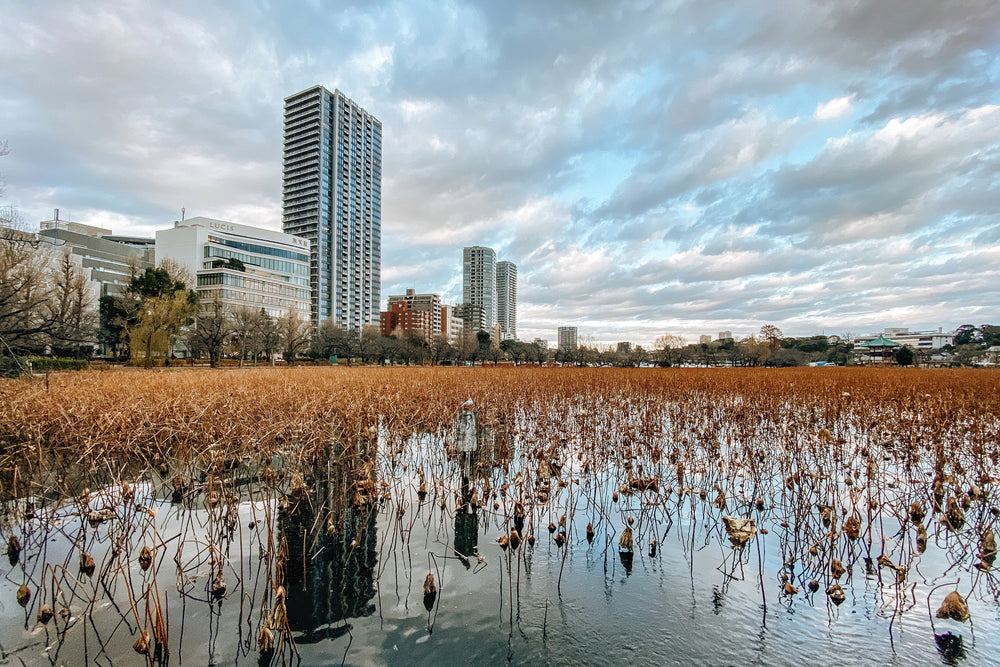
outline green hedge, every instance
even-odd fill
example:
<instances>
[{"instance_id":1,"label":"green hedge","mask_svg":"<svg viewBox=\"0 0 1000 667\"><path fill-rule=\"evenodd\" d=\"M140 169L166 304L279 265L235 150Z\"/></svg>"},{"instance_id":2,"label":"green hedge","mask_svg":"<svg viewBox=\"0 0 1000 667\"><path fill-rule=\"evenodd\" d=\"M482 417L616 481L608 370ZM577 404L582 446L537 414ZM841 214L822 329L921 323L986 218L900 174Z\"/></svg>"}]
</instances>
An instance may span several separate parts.
<instances>
[{"instance_id":1,"label":"green hedge","mask_svg":"<svg viewBox=\"0 0 1000 667\"><path fill-rule=\"evenodd\" d=\"M37 372L71 370L85 370L89 368L90 361L86 359L62 358L56 358L36 356L14 358L8 357L0 357L0 376L15 377L27 371L30 362L30 371Z\"/></svg>"}]
</instances>

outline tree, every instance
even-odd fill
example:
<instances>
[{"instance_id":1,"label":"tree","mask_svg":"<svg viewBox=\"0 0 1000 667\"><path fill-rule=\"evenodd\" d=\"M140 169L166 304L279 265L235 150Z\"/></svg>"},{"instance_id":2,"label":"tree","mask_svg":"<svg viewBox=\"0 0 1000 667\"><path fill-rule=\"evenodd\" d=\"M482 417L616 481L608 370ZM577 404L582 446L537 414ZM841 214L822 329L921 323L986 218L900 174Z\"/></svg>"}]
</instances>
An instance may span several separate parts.
<instances>
[{"instance_id":1,"label":"tree","mask_svg":"<svg viewBox=\"0 0 1000 667\"><path fill-rule=\"evenodd\" d=\"M277 320L269 315L262 307L259 312L260 316L256 321L257 328L255 334L256 338L259 342L261 352L274 366L274 357L282 342L282 332Z\"/></svg>"},{"instance_id":2,"label":"tree","mask_svg":"<svg viewBox=\"0 0 1000 667\"><path fill-rule=\"evenodd\" d=\"M1000 326L984 324L979 327L979 338L984 346L987 348L1000 345Z\"/></svg>"},{"instance_id":3,"label":"tree","mask_svg":"<svg viewBox=\"0 0 1000 667\"><path fill-rule=\"evenodd\" d=\"M158 268L148 268L131 279L125 299L133 301L136 315L134 324L130 326L128 336L131 353L140 352L144 355L144 367L152 367L154 356L162 355L169 365L169 353L174 341L181 333L183 328L191 323L198 312L198 296L195 291L186 288L182 268L170 262L163 262Z\"/></svg>"},{"instance_id":4,"label":"tree","mask_svg":"<svg viewBox=\"0 0 1000 667\"><path fill-rule=\"evenodd\" d=\"M429 347L432 363L436 365L451 358L453 350L449 336L443 333L433 336L429 343Z\"/></svg>"},{"instance_id":5,"label":"tree","mask_svg":"<svg viewBox=\"0 0 1000 667\"><path fill-rule=\"evenodd\" d=\"M978 331L974 325L970 324L962 324L955 332L953 342L954 346L967 345L976 342Z\"/></svg>"},{"instance_id":6,"label":"tree","mask_svg":"<svg viewBox=\"0 0 1000 667\"><path fill-rule=\"evenodd\" d=\"M654 355L659 365L664 366L671 366L677 363L680 358L680 350L685 346L685 340L680 336L668 334L664 334L656 339L654 343Z\"/></svg>"},{"instance_id":7,"label":"tree","mask_svg":"<svg viewBox=\"0 0 1000 667\"><path fill-rule=\"evenodd\" d=\"M343 357L347 359L350 366L352 356L356 355L360 347L359 332L347 328L331 319L327 319L320 326L313 340L310 353L312 357L317 358Z\"/></svg>"},{"instance_id":8,"label":"tree","mask_svg":"<svg viewBox=\"0 0 1000 667\"><path fill-rule=\"evenodd\" d=\"M424 333L420 330L416 329L406 329L398 338L402 341L408 364L412 361L421 364L423 363L425 352L428 346Z\"/></svg>"},{"instance_id":9,"label":"tree","mask_svg":"<svg viewBox=\"0 0 1000 667\"><path fill-rule=\"evenodd\" d=\"M48 243L18 228L16 211L10 211L0 223L0 352L9 353L19 349L41 351L48 347L64 352L79 353L94 342L94 325L91 293L84 273L68 253L56 253Z\"/></svg>"},{"instance_id":10,"label":"tree","mask_svg":"<svg viewBox=\"0 0 1000 667\"><path fill-rule=\"evenodd\" d=\"M203 306L196 320L195 328L189 335L189 344L194 351L208 353L210 361L210 367L215 368L222 354L223 347L228 337L234 333L235 329L233 321L220 301L216 299L210 303Z\"/></svg>"},{"instance_id":11,"label":"tree","mask_svg":"<svg viewBox=\"0 0 1000 667\"><path fill-rule=\"evenodd\" d=\"M759 334L760 340L766 343L772 351L780 347L783 335L780 329L773 325L768 324L762 326Z\"/></svg>"},{"instance_id":12,"label":"tree","mask_svg":"<svg viewBox=\"0 0 1000 667\"><path fill-rule=\"evenodd\" d=\"M293 365L299 354L308 347L311 338L310 323L300 318L297 311L290 309L286 315L278 319L277 324L285 360L289 365Z\"/></svg>"},{"instance_id":13,"label":"tree","mask_svg":"<svg viewBox=\"0 0 1000 667\"><path fill-rule=\"evenodd\" d=\"M896 351L895 356L897 363L901 366L909 366L913 363L914 357L914 350L908 345L904 345L897 350Z\"/></svg>"},{"instance_id":14,"label":"tree","mask_svg":"<svg viewBox=\"0 0 1000 667\"><path fill-rule=\"evenodd\" d=\"M364 325L361 330L359 351L363 361L370 364L374 361L384 362L385 357L382 353L383 344L381 331L379 327L375 325Z\"/></svg>"},{"instance_id":15,"label":"tree","mask_svg":"<svg viewBox=\"0 0 1000 667\"><path fill-rule=\"evenodd\" d=\"M241 306L232 311L232 341L239 355L241 368L247 356L251 356L255 362L261 351L260 336L260 320L268 315L262 310L255 310L246 306Z\"/></svg>"}]
</instances>

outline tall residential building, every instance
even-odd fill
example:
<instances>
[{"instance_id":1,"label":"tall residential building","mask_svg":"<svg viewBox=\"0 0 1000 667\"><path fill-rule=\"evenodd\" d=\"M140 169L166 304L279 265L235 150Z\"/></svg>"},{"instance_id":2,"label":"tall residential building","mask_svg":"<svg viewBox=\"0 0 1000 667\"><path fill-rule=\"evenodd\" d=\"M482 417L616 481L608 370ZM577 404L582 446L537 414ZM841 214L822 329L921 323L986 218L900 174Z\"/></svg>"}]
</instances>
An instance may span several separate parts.
<instances>
[{"instance_id":1,"label":"tall residential building","mask_svg":"<svg viewBox=\"0 0 1000 667\"><path fill-rule=\"evenodd\" d=\"M501 332L501 340L516 340L517 300L517 266L511 261L499 261L496 266L496 283L497 317Z\"/></svg>"},{"instance_id":2,"label":"tall residential building","mask_svg":"<svg viewBox=\"0 0 1000 667\"><path fill-rule=\"evenodd\" d=\"M463 291L462 306L466 327L476 331L482 330L491 332L497 317L497 300L496 296L497 280L497 266L495 250L487 247L473 246L463 248Z\"/></svg>"},{"instance_id":3,"label":"tall residential building","mask_svg":"<svg viewBox=\"0 0 1000 667\"><path fill-rule=\"evenodd\" d=\"M319 85L290 96L284 100L283 231L308 239L310 243L311 318L315 324L331 318L337 323L352 329L379 322L381 250L381 122L337 90L331 92Z\"/></svg>"},{"instance_id":4,"label":"tall residential building","mask_svg":"<svg viewBox=\"0 0 1000 667\"><path fill-rule=\"evenodd\" d=\"M558 327L557 331L558 349L563 352L576 350L578 343L578 328L574 326Z\"/></svg>"},{"instance_id":5,"label":"tall residential building","mask_svg":"<svg viewBox=\"0 0 1000 667\"><path fill-rule=\"evenodd\" d=\"M230 312L242 307L258 310L263 309L276 318L294 311L301 319L309 316L309 242L305 239L276 231L196 216L176 223L174 227L156 232L156 260L170 259L187 268L193 275L202 304L215 301Z\"/></svg>"}]
</instances>

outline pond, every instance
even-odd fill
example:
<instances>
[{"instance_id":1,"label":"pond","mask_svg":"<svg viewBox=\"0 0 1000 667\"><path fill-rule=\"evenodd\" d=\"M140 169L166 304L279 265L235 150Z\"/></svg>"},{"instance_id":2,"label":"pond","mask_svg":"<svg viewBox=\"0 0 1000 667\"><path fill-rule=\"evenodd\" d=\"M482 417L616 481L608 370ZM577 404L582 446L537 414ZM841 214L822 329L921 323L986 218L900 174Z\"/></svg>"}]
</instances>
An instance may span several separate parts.
<instances>
[{"instance_id":1,"label":"pond","mask_svg":"<svg viewBox=\"0 0 1000 667\"><path fill-rule=\"evenodd\" d=\"M106 484L53 498L40 493L6 502L2 529L9 548L0 589L0 643L4 663L31 665L86 664L499 664L990 664L1000 652L1000 593L988 541L998 517L988 477L968 489L939 473L931 456L917 462L886 441L877 452L821 430L808 444L770 450L716 438L679 440L669 435L667 416L643 435L639 423L619 428L644 445L610 442L594 449L585 410L577 409L555 439L535 437L533 425L513 421L477 425L468 444L459 429L394 439L375 423L359 437L343 438L306 460L289 455L199 467L180 461L106 475ZM959 592L971 618L939 618L938 609L953 590ZM101 476L86 468L75 473L92 485Z\"/></svg>"}]
</instances>

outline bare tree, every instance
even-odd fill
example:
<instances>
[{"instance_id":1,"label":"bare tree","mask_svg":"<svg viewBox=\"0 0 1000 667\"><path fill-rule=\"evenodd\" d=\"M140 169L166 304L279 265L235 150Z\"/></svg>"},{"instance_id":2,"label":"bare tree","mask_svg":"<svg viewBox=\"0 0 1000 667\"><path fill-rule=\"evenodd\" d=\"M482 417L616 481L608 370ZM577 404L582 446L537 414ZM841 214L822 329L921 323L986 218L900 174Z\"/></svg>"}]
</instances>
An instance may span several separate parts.
<instances>
[{"instance_id":1,"label":"bare tree","mask_svg":"<svg viewBox=\"0 0 1000 667\"><path fill-rule=\"evenodd\" d=\"M0 338L7 353L20 349L43 349L48 346L65 348L90 344L93 340L92 298L83 270L73 262L68 253L57 254L51 245L33 235L5 224L10 218L0 221Z\"/></svg>"},{"instance_id":2,"label":"bare tree","mask_svg":"<svg viewBox=\"0 0 1000 667\"><path fill-rule=\"evenodd\" d=\"M261 339L261 319L268 316L261 310L255 310L245 306L241 306L234 311L232 317L232 325L234 337L234 342L238 350L240 359L240 366L242 367L247 356L250 355L255 361L262 350Z\"/></svg>"},{"instance_id":3,"label":"bare tree","mask_svg":"<svg viewBox=\"0 0 1000 667\"><path fill-rule=\"evenodd\" d=\"M680 361L682 355L682 351L686 343L685 339L678 335L664 334L656 339L654 343L654 354L657 361L663 365L670 366L674 365Z\"/></svg>"},{"instance_id":4,"label":"bare tree","mask_svg":"<svg viewBox=\"0 0 1000 667\"><path fill-rule=\"evenodd\" d=\"M219 300L215 299L208 304L203 304L199 315L196 320L195 329L190 333L188 338L190 346L196 351L208 353L211 367L216 367L222 354L224 344L227 338L234 333L233 321Z\"/></svg>"},{"instance_id":5,"label":"bare tree","mask_svg":"<svg viewBox=\"0 0 1000 667\"><path fill-rule=\"evenodd\" d=\"M293 365L300 352L308 347L311 337L311 330L310 323L300 318L297 311L290 309L287 314L278 320L278 329L280 333L285 359L289 365Z\"/></svg>"}]
</instances>

